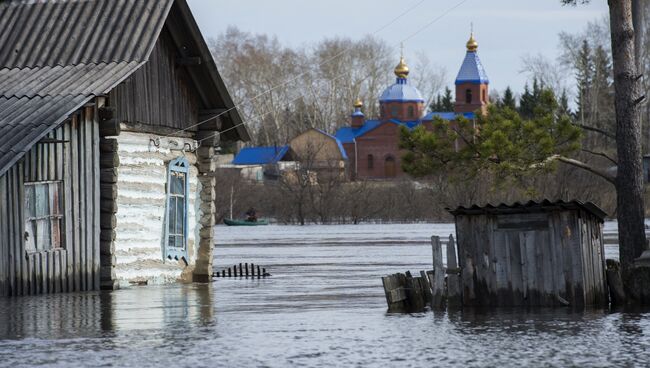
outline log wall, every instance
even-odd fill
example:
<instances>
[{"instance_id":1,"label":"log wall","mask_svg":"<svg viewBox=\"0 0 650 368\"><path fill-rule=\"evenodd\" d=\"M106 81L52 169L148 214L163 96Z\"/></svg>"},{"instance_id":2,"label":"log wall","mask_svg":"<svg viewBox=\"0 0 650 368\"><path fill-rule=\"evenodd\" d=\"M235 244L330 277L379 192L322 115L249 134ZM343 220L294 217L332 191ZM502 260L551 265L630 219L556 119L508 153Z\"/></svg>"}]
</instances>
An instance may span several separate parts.
<instances>
[{"instance_id":1,"label":"log wall","mask_svg":"<svg viewBox=\"0 0 650 368\"><path fill-rule=\"evenodd\" d=\"M40 143L34 146L24 158L0 178L0 295L9 296L74 291L96 290L99 286L99 224L100 220L99 205L99 144L98 125L94 108L87 107L72 115L71 119L47 136L57 143ZM54 181L63 180L63 239L61 248L42 251L28 251L25 247L24 183L31 181Z\"/></svg>"},{"instance_id":2,"label":"log wall","mask_svg":"<svg viewBox=\"0 0 650 368\"><path fill-rule=\"evenodd\" d=\"M165 218L167 199L167 169L170 161L184 155L190 164L188 210L188 237L187 241L189 262L194 263L196 250L198 198L199 185L196 153L178 150L187 144L191 146L196 144L194 140L185 138L161 138L157 147L149 134L123 130L116 138L118 145L119 166L117 170L117 187L115 239L116 277L121 286L128 286L130 281L146 280L150 283L164 283L176 281L181 275L183 268L182 262L170 261L163 261Z\"/></svg>"}]
</instances>

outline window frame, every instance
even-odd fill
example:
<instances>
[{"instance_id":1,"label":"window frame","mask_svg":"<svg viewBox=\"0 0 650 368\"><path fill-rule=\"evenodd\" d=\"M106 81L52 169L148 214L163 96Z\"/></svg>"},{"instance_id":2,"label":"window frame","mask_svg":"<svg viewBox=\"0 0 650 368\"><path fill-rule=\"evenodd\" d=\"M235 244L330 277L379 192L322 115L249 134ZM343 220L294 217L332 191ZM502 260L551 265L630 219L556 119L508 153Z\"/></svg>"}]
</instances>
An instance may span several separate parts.
<instances>
[{"instance_id":1,"label":"window frame","mask_svg":"<svg viewBox=\"0 0 650 368\"><path fill-rule=\"evenodd\" d=\"M395 105L392 105L390 108L390 113L392 118L398 118L399 116L400 111L399 106Z\"/></svg>"},{"instance_id":2,"label":"window frame","mask_svg":"<svg viewBox=\"0 0 650 368\"><path fill-rule=\"evenodd\" d=\"M163 261L172 260L183 260L188 264L188 224L189 192L189 161L184 157L179 157L170 161L167 167L166 198L165 213L163 247ZM170 234L170 217L171 203L174 202L175 214L175 220L178 215L178 198L183 198L183 220L182 224L183 228L181 233L175 232ZM172 193L172 176L177 173L184 174L184 187L182 190L183 194L176 193ZM182 247L170 246L170 236L178 237L182 235ZM175 227L179 224L175 221Z\"/></svg>"},{"instance_id":3,"label":"window frame","mask_svg":"<svg viewBox=\"0 0 650 368\"><path fill-rule=\"evenodd\" d=\"M372 154L368 154L367 157L367 169L371 170L374 169L374 156Z\"/></svg>"},{"instance_id":4,"label":"window frame","mask_svg":"<svg viewBox=\"0 0 650 368\"><path fill-rule=\"evenodd\" d=\"M407 109L407 114L409 118L414 118L415 116L415 110L414 106L410 105L409 105Z\"/></svg>"},{"instance_id":5,"label":"window frame","mask_svg":"<svg viewBox=\"0 0 650 368\"><path fill-rule=\"evenodd\" d=\"M35 253L61 250L66 248L65 229L66 224L65 213L64 180L43 180L41 181L25 181L23 184L23 219L24 233L23 237L24 243L24 248L27 253ZM47 189L46 195L47 199L47 214L39 215L36 200L38 186L45 186ZM33 231L38 228L37 222L47 221L49 235L47 244L43 243L39 243L38 230ZM34 202L33 217L28 203L30 196ZM51 196L51 189L54 183L58 196ZM54 225L55 220L58 224L58 237L54 232ZM34 195L29 196L29 187L34 187ZM57 205L59 211L53 212L53 207ZM58 242L53 241L58 238Z\"/></svg>"},{"instance_id":6,"label":"window frame","mask_svg":"<svg viewBox=\"0 0 650 368\"><path fill-rule=\"evenodd\" d=\"M467 88L465 92L465 102L468 104L472 103L473 99L473 93L471 88Z\"/></svg>"}]
</instances>

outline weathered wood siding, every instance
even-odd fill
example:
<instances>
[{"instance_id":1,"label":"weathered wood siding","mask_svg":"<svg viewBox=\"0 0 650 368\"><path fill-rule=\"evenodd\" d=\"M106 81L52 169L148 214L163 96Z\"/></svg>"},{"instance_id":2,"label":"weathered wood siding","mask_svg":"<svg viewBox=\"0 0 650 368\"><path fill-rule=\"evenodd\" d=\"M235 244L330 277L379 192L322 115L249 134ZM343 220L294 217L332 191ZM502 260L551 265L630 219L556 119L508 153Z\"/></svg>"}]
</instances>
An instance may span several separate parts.
<instances>
[{"instance_id":1,"label":"weathered wood siding","mask_svg":"<svg viewBox=\"0 0 650 368\"><path fill-rule=\"evenodd\" d=\"M177 55L170 36L164 28L155 46L148 62L126 80L111 91L109 97L111 106L116 107L116 119L120 122L141 123L153 126L158 126L181 129L197 122L199 103L192 86L190 78L184 66L177 65Z\"/></svg>"},{"instance_id":2,"label":"weathered wood siding","mask_svg":"<svg viewBox=\"0 0 650 368\"><path fill-rule=\"evenodd\" d=\"M129 281L146 279L150 283L162 283L175 281L180 277L183 265L175 261L163 262L165 219L167 200L167 169L170 161L184 155L190 164L188 210L188 237L187 241L189 262L194 264L196 245L196 241L199 237L196 231L198 204L197 197L198 189L196 155L190 151L184 153L176 148L196 144L193 140L185 138L162 138L158 148L152 143L150 134L123 131L117 138L120 164L118 170L117 191L117 219L115 244L116 260L116 276L122 286L129 286Z\"/></svg>"},{"instance_id":3,"label":"weathered wood siding","mask_svg":"<svg viewBox=\"0 0 650 368\"><path fill-rule=\"evenodd\" d=\"M85 108L48 136L65 143L36 144L23 159L0 178L0 295L21 295L98 289L99 283L99 181L98 127L93 108ZM63 248L36 252L26 251L25 244L24 183L31 181L63 181L63 218Z\"/></svg>"},{"instance_id":4,"label":"weathered wood siding","mask_svg":"<svg viewBox=\"0 0 650 368\"><path fill-rule=\"evenodd\" d=\"M456 225L462 285L463 304L479 306L542 306L563 305L566 301L573 306L596 305L606 303L606 297L602 231L600 223L584 212L576 211L504 215L462 215L456 217Z\"/></svg>"}]
</instances>

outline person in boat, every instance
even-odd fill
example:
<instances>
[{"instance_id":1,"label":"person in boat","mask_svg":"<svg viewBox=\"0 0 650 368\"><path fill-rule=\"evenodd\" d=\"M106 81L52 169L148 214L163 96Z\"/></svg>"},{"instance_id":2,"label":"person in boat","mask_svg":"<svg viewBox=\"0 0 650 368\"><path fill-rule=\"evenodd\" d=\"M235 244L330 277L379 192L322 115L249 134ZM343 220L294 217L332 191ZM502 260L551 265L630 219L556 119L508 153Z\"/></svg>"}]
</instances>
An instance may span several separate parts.
<instances>
[{"instance_id":1,"label":"person in boat","mask_svg":"<svg viewBox=\"0 0 650 368\"><path fill-rule=\"evenodd\" d=\"M246 213L245 213L247 217L246 220L246 221L251 222L257 222L256 210L252 207L251 208L250 207Z\"/></svg>"}]
</instances>

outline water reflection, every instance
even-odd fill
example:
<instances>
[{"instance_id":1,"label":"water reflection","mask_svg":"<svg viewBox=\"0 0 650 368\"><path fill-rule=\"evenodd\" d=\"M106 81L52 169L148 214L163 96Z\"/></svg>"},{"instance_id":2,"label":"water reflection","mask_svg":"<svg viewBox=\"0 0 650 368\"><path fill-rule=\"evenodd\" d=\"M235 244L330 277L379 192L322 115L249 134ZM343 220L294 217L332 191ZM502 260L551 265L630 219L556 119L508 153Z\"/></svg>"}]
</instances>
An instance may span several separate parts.
<instances>
[{"instance_id":1,"label":"water reflection","mask_svg":"<svg viewBox=\"0 0 650 368\"><path fill-rule=\"evenodd\" d=\"M189 285L153 286L107 292L76 293L0 299L0 339L22 339L26 338L55 339L90 337L107 337L114 336L116 332L132 330L159 330L210 326L214 321L213 290L212 285L204 284Z\"/></svg>"},{"instance_id":2,"label":"water reflection","mask_svg":"<svg viewBox=\"0 0 650 368\"><path fill-rule=\"evenodd\" d=\"M0 299L0 366L117 366L121 367L176 366L323 367L342 366L362 367L411 366L647 366L650 361L650 314L643 310L606 311L592 310L576 313L566 309L507 309L491 310L469 309L440 313L388 314L380 277L393 272L418 271L431 267L431 250L427 240L431 232L429 226L382 226L364 227L317 227L318 231L330 231L332 239L344 230L347 242L340 240L319 244L311 226L287 232L287 228L247 229L245 234L229 234L234 243L216 248L215 267L224 267L244 261L266 266L274 276L266 279L218 279L211 285L150 286L106 292ZM261 245L250 244L250 238L269 239ZM236 236L249 243L239 245ZM440 234L451 229L440 228Z\"/></svg>"}]
</instances>

